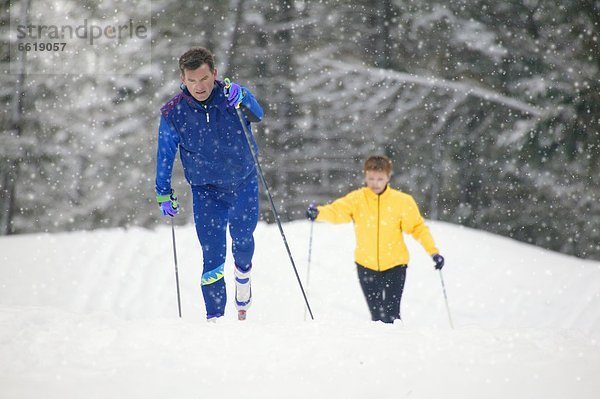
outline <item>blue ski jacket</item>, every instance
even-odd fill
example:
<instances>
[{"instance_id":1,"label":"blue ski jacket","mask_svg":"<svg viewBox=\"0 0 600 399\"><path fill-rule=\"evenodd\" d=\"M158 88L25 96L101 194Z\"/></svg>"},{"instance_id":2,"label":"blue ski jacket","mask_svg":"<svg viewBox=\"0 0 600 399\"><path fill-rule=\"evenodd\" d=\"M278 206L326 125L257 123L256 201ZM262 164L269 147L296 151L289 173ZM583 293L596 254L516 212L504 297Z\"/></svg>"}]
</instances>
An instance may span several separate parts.
<instances>
[{"instance_id":1,"label":"blue ski jacket","mask_svg":"<svg viewBox=\"0 0 600 399\"><path fill-rule=\"evenodd\" d=\"M158 135L156 174L156 194L165 196L171 192L171 179L174 160L178 149L179 149L185 177L190 185L210 185L227 188L235 186L255 171L254 161L243 129L235 109L227 105L226 98L223 91L224 83L216 80L211 94L207 100L202 103L193 98L185 86L181 87L182 91L165 104L161 109L160 125ZM248 88L242 87L245 93L241 106L246 124L250 132L252 145L258 154L258 148L250 129L250 122L259 122L263 116L263 110Z\"/></svg>"}]
</instances>

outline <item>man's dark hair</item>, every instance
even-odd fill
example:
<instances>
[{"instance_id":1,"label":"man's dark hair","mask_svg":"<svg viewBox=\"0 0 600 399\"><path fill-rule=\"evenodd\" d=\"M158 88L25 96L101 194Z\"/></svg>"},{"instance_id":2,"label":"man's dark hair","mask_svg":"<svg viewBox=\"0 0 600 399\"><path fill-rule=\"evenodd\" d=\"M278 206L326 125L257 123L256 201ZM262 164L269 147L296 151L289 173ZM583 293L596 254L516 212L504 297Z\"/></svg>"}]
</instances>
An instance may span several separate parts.
<instances>
[{"instance_id":1,"label":"man's dark hair","mask_svg":"<svg viewBox=\"0 0 600 399\"><path fill-rule=\"evenodd\" d=\"M179 67L182 75L184 74L184 70L194 70L198 68L204 64L207 64L211 72L214 72L215 65L214 64L214 57L212 53L207 49L202 47L194 48L187 51L180 57L179 62Z\"/></svg>"}]
</instances>

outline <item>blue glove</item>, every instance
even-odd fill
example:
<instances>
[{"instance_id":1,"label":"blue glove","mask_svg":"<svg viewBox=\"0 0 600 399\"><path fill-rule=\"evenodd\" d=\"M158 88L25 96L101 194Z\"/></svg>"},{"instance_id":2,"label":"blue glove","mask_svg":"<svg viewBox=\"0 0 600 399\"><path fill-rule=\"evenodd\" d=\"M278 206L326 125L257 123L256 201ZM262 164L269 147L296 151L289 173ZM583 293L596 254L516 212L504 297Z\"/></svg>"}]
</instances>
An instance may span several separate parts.
<instances>
[{"instance_id":1,"label":"blue glove","mask_svg":"<svg viewBox=\"0 0 600 399\"><path fill-rule=\"evenodd\" d=\"M162 212L164 216L168 216L173 217L178 214L179 208L179 204L176 196L173 189L171 189L171 193L166 195L157 195L157 201L159 204Z\"/></svg>"},{"instance_id":2,"label":"blue glove","mask_svg":"<svg viewBox=\"0 0 600 399\"><path fill-rule=\"evenodd\" d=\"M319 213L319 212L314 202L312 202L309 206L306 211L306 218L312 221L314 221L317 217Z\"/></svg>"},{"instance_id":3,"label":"blue glove","mask_svg":"<svg viewBox=\"0 0 600 399\"><path fill-rule=\"evenodd\" d=\"M173 217L178 214L178 205L176 208L171 201L167 201L160 204L161 209L164 216L168 216Z\"/></svg>"},{"instance_id":4,"label":"blue glove","mask_svg":"<svg viewBox=\"0 0 600 399\"><path fill-rule=\"evenodd\" d=\"M235 83L231 82L229 78L225 78L224 82L225 82L224 94L227 99L227 102L230 107L238 108L241 103L243 99L245 94L241 86Z\"/></svg>"},{"instance_id":5,"label":"blue glove","mask_svg":"<svg viewBox=\"0 0 600 399\"><path fill-rule=\"evenodd\" d=\"M435 266L434 266L436 270L441 270L443 267L445 262L444 257L438 254L434 254L432 257L434 262L435 262Z\"/></svg>"}]
</instances>

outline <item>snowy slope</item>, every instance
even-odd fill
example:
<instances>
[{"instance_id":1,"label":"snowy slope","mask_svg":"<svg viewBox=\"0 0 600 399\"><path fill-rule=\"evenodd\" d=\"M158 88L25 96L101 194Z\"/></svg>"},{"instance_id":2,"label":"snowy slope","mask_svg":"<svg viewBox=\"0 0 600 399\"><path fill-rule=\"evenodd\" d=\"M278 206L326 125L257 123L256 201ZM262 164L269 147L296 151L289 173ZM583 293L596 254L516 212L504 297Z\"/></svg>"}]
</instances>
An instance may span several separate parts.
<instances>
[{"instance_id":1,"label":"snowy slope","mask_svg":"<svg viewBox=\"0 0 600 399\"><path fill-rule=\"evenodd\" d=\"M386 325L370 322L352 262L353 235L351 226L315 225L312 263L307 290L316 321L304 321L303 300L276 226L259 225L253 279L254 304L245 323L236 322L232 306L224 319L214 325L205 322L200 286L201 255L193 226L177 228L177 236L183 319L178 319L170 230L168 224L154 231L135 229L5 237L0 239L0 398L309 398L565 398L597 398L600 394L600 383L596 375L600 367L600 263L568 257L486 233L442 223L429 224L447 262L443 271L456 330L450 330L439 277L426 253L409 237L412 256L402 308L404 324ZM306 281L307 245L310 225L305 221L284 225L301 277ZM229 292L233 292L231 259L225 271Z\"/></svg>"}]
</instances>

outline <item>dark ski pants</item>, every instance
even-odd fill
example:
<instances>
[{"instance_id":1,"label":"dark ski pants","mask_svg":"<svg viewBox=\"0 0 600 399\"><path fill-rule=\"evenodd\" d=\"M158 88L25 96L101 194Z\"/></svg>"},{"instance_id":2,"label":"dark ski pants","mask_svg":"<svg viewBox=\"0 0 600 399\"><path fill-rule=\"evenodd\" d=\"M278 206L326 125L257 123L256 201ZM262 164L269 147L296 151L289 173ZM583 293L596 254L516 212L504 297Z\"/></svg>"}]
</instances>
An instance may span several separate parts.
<instances>
[{"instance_id":1,"label":"dark ski pants","mask_svg":"<svg viewBox=\"0 0 600 399\"><path fill-rule=\"evenodd\" d=\"M259 212L258 195L258 184L256 175L252 174L237 185L229 187L219 187L211 185L192 186L195 226L202 249L203 259L202 291L206 308L207 318L220 317L224 314L227 298L224 278L224 270L226 255L226 239L227 225L232 241L232 252L236 267L243 271L251 269L254 250L254 241L253 234L257 224Z\"/></svg>"},{"instance_id":2,"label":"dark ski pants","mask_svg":"<svg viewBox=\"0 0 600 399\"><path fill-rule=\"evenodd\" d=\"M359 281L369 309L373 321L381 321L385 323L393 323L395 319L400 319L400 306L406 275L406 265L400 265L388 270L381 272L375 271L364 267L357 263L357 270Z\"/></svg>"}]
</instances>

